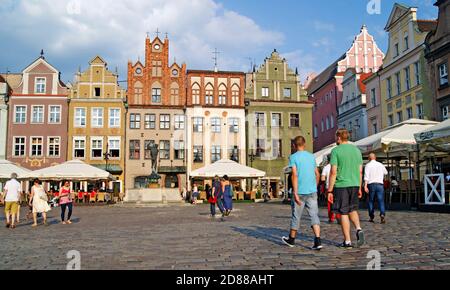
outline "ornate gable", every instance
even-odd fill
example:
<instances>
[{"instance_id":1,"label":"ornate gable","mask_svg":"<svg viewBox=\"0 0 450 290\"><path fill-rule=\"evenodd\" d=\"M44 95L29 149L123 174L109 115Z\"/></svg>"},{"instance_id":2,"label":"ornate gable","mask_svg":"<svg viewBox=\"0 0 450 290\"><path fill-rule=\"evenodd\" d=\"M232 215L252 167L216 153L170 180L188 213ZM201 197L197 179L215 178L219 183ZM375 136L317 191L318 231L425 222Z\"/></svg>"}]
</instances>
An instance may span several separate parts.
<instances>
[{"instance_id":1,"label":"ornate gable","mask_svg":"<svg viewBox=\"0 0 450 290\"><path fill-rule=\"evenodd\" d=\"M412 10L412 8L405 6L401 4L396 3L393 8L392 10L386 26L384 30L389 31L392 25L394 24L406 14Z\"/></svg>"}]
</instances>

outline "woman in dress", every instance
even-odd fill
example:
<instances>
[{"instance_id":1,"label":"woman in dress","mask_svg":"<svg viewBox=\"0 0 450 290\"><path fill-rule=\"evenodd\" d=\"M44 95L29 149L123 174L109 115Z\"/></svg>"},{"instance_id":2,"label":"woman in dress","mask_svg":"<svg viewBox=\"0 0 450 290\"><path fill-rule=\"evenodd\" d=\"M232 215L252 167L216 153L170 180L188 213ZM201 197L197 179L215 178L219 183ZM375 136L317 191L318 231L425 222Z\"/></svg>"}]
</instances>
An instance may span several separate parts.
<instances>
[{"instance_id":1,"label":"woman in dress","mask_svg":"<svg viewBox=\"0 0 450 290\"><path fill-rule=\"evenodd\" d=\"M62 186L59 192L59 204L61 208L61 221L63 225L70 224L72 224L71 220L73 203L72 200L71 194L70 183L69 181L64 181ZM67 221L65 221L65 213L67 208L68 210L68 214Z\"/></svg>"},{"instance_id":2,"label":"woman in dress","mask_svg":"<svg viewBox=\"0 0 450 290\"><path fill-rule=\"evenodd\" d=\"M43 224L47 226L48 225L47 220L47 214L51 209L49 205L48 204L48 198L46 193L39 180L40 179L35 179L33 183L33 187L31 189L30 202L30 206L32 206L33 210L32 209L34 223L33 223L32 227L36 227L38 226L37 221L37 217L38 213L42 214L43 218L44 219Z\"/></svg>"},{"instance_id":3,"label":"woman in dress","mask_svg":"<svg viewBox=\"0 0 450 290\"><path fill-rule=\"evenodd\" d=\"M233 208L233 204L232 198L233 200L233 194L232 187L230 183L229 178L226 174L223 178L222 185L223 199L224 203L224 207L225 211L223 215L225 216L229 216Z\"/></svg>"}]
</instances>

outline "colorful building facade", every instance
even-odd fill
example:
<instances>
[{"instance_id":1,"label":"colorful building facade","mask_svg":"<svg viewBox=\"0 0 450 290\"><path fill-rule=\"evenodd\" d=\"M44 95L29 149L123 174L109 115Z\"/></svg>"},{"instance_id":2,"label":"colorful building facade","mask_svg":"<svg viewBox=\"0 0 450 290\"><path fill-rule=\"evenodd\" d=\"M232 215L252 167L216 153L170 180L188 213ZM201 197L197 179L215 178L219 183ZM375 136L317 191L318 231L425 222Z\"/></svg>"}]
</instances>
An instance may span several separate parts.
<instances>
[{"instance_id":1,"label":"colorful building facade","mask_svg":"<svg viewBox=\"0 0 450 290\"><path fill-rule=\"evenodd\" d=\"M9 74L6 80L12 91L9 101L9 114L7 148L7 160L29 169L36 170L65 162L67 157L67 138L68 90L66 86L60 79L59 71L47 62L41 51L41 56L23 70L21 74Z\"/></svg>"},{"instance_id":2,"label":"colorful building facade","mask_svg":"<svg viewBox=\"0 0 450 290\"><path fill-rule=\"evenodd\" d=\"M433 4L439 8L439 13L437 27L427 36L426 43L426 56L428 68L427 75L428 73L433 99L432 106L435 119L440 121L447 120L450 116L450 90L448 69L450 61L450 0L440 0Z\"/></svg>"},{"instance_id":3,"label":"colorful building facade","mask_svg":"<svg viewBox=\"0 0 450 290\"><path fill-rule=\"evenodd\" d=\"M436 25L436 21L417 20L417 8L409 7L399 4L395 4L391 13L385 29L389 34L389 47L383 62L383 68L379 71L381 92L382 124L382 128L389 127L412 118L423 119L433 119L431 90L426 75L426 68L424 54L424 42L427 35Z\"/></svg>"},{"instance_id":4,"label":"colorful building facade","mask_svg":"<svg viewBox=\"0 0 450 290\"><path fill-rule=\"evenodd\" d=\"M320 150L324 147L335 142L335 133L337 129L338 106L342 101L343 91L342 84L345 71L350 68L354 68L357 73L365 73L376 72L382 66L384 55L377 45L373 36L369 34L366 26L363 26L359 34L356 36L350 49L310 82L307 88L309 100L314 102L313 116L314 144L314 151L316 152Z\"/></svg>"},{"instance_id":5,"label":"colorful building facade","mask_svg":"<svg viewBox=\"0 0 450 290\"><path fill-rule=\"evenodd\" d=\"M367 122L368 134L369 136L380 132L382 127L382 120L381 99L380 82L380 78L378 72L370 75L367 79L363 80L363 84L364 84L366 88L366 92Z\"/></svg>"},{"instance_id":6,"label":"colorful building facade","mask_svg":"<svg viewBox=\"0 0 450 290\"><path fill-rule=\"evenodd\" d=\"M246 145L245 110L244 106L245 74L241 72L209 71L201 70L188 70L187 75L188 90L186 110L187 162L187 176L190 181L190 172L213 163L222 159L228 159L246 165L245 151Z\"/></svg>"},{"instance_id":7,"label":"colorful building facade","mask_svg":"<svg viewBox=\"0 0 450 290\"><path fill-rule=\"evenodd\" d=\"M284 181L284 168L288 165L290 156L292 152L292 141L298 136L304 136L307 142L307 150L311 152L313 148L312 139L312 102L308 101L307 95L301 83L297 71L290 68L286 60L275 50L258 69L254 68L252 73L247 74L245 100L247 115L247 146L246 151L247 165L266 172L266 178L274 196L278 194L280 181Z\"/></svg>"},{"instance_id":8,"label":"colorful building facade","mask_svg":"<svg viewBox=\"0 0 450 290\"><path fill-rule=\"evenodd\" d=\"M8 117L8 104L7 106L9 96L8 87L6 80L0 75L0 160L6 159L6 148Z\"/></svg>"},{"instance_id":9,"label":"colorful building facade","mask_svg":"<svg viewBox=\"0 0 450 290\"><path fill-rule=\"evenodd\" d=\"M126 154L126 189L149 188L149 177L152 173L151 148L155 143L159 149L159 155L157 159L157 172L161 177L158 184L164 188L177 188L181 189L186 186L186 145L185 130L186 122L185 118L186 92L185 84L186 80L186 64L169 63L169 38L162 40L157 36L152 42L148 36L145 42L145 62L128 63L128 101L129 109L127 119Z\"/></svg>"},{"instance_id":10,"label":"colorful building facade","mask_svg":"<svg viewBox=\"0 0 450 290\"><path fill-rule=\"evenodd\" d=\"M366 87L363 81L373 73L356 73L356 69L350 68L345 72L342 85L343 87L343 97L338 107L338 124L339 128L347 128L350 134L350 140L354 142L364 138L368 136L368 117L366 107L367 102L366 91Z\"/></svg>"},{"instance_id":11,"label":"colorful building facade","mask_svg":"<svg viewBox=\"0 0 450 290\"><path fill-rule=\"evenodd\" d=\"M124 192L125 144L126 92L118 85L118 75L108 70L107 64L99 55L90 60L88 70L76 73L74 82L70 87L70 94L68 132L68 160L79 159L91 165L110 172L116 179L107 186L116 194Z\"/></svg>"}]
</instances>

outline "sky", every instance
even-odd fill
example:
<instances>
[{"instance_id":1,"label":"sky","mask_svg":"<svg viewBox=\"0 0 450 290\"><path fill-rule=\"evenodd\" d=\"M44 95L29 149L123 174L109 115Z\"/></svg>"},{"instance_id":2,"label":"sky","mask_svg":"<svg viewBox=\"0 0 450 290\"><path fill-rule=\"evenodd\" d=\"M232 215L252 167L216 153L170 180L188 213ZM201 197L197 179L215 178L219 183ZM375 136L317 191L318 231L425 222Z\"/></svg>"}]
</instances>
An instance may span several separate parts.
<instances>
[{"instance_id":1,"label":"sky","mask_svg":"<svg viewBox=\"0 0 450 290\"><path fill-rule=\"evenodd\" d=\"M79 67L85 71L89 61L97 55L105 59L111 70L118 69L121 81L126 80L127 61L144 60L144 48L146 33L155 38L157 29L163 33L167 32L170 40L170 59L179 63L185 62L189 69L214 69L213 51L216 47L220 53L218 60L219 70L249 71L252 64L260 65L275 48L287 60L292 68L298 68L303 79L311 72L319 73L347 50L364 23L382 50L386 51L388 38L384 28L394 4L394 0L213 0L11 0L0 0L0 52L0 72L19 73L39 56L40 50L44 49L46 59L61 72L64 83L72 80ZM402 4L418 7L418 19L436 19L438 10L433 4L436 0L401 0Z\"/></svg>"}]
</instances>

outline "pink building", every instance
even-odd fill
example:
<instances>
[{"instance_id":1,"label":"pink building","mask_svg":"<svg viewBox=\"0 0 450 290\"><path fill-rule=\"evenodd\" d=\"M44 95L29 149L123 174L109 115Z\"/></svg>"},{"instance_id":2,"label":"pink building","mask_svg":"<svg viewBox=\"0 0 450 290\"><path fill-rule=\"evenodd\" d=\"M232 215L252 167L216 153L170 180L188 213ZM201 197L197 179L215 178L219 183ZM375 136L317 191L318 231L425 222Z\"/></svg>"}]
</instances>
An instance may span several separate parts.
<instances>
[{"instance_id":1,"label":"pink building","mask_svg":"<svg viewBox=\"0 0 450 290\"><path fill-rule=\"evenodd\" d=\"M35 170L62 163L67 159L67 140L68 128L67 124L68 106L68 90L66 86L60 79L59 71L47 62L42 53L40 57L23 70L22 74L13 74L6 77L8 83L11 88L12 92L9 102L9 120L8 125L7 156L8 160L28 169Z\"/></svg>"},{"instance_id":2,"label":"pink building","mask_svg":"<svg viewBox=\"0 0 450 290\"><path fill-rule=\"evenodd\" d=\"M345 71L350 68L354 68L357 73L366 73L378 71L382 64L384 56L383 52L378 47L373 36L369 34L366 26L363 26L359 34L356 36L350 49L310 82L307 88L309 100L315 103L313 111L314 152L319 151L326 146L335 142L335 133L337 129L338 106L341 102L343 93L342 84Z\"/></svg>"}]
</instances>

